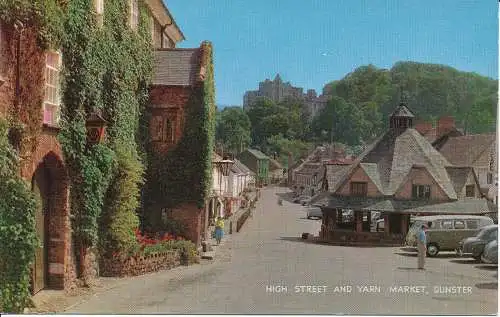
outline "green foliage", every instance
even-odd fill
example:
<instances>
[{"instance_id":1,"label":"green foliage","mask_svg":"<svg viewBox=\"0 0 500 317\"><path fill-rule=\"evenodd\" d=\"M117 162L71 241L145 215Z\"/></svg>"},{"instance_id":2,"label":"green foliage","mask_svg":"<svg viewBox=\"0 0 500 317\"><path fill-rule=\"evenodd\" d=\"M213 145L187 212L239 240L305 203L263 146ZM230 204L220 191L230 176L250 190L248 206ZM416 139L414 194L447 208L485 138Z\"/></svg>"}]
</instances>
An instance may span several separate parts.
<instances>
[{"instance_id":1,"label":"green foliage","mask_svg":"<svg viewBox=\"0 0 500 317\"><path fill-rule=\"evenodd\" d=\"M240 153L250 145L251 141L251 122L246 112L240 107L228 107L217 113L216 140L224 146L224 152L230 152L236 154Z\"/></svg>"},{"instance_id":2,"label":"green foliage","mask_svg":"<svg viewBox=\"0 0 500 317\"><path fill-rule=\"evenodd\" d=\"M30 268L32 264L36 246L38 242L35 229L35 213L39 203L27 183L21 179L18 173L18 158L8 141L8 127L6 121L0 120L0 198L0 238L1 242L0 247L0 312L22 313L30 297L29 287L30 283Z\"/></svg>"},{"instance_id":3,"label":"green foliage","mask_svg":"<svg viewBox=\"0 0 500 317\"><path fill-rule=\"evenodd\" d=\"M110 249L130 248L132 243L133 229L138 226L135 212L140 196L139 187L142 182L143 164L140 158L143 153L136 153L139 148L140 114L144 109L148 94L147 88L151 78L153 61L149 20L145 5L140 1L140 19L137 31L131 30L127 24L128 18L128 2L119 0L106 1L104 15L104 25L100 26L96 23L92 0L72 0L67 5L62 44L63 58L63 103L60 139L72 180L71 201L75 239L85 246L94 246L99 238L99 219L103 210L101 236L106 239L104 246ZM100 109L108 120L107 139L105 143L89 147L86 143L85 119L92 112ZM112 179L114 187L108 190L108 184Z\"/></svg>"},{"instance_id":4,"label":"green foliage","mask_svg":"<svg viewBox=\"0 0 500 317\"><path fill-rule=\"evenodd\" d=\"M116 169L111 183L114 185L109 186L106 196L106 201L101 220L101 233L100 238L101 252L105 255L109 256L116 252L128 252L136 248L137 243L134 230L139 227L139 220L136 212L139 206L139 186L143 184L143 167L137 157L137 154L134 149L128 149L123 146L117 145L116 149L117 161Z\"/></svg>"},{"instance_id":5,"label":"green foliage","mask_svg":"<svg viewBox=\"0 0 500 317\"><path fill-rule=\"evenodd\" d=\"M195 203L200 208L204 207L205 200L211 187L212 176L212 156L214 144L216 112L215 101L215 94L211 44L203 42L202 64L206 65L206 79L200 84L192 88L189 99L185 107L185 123L182 137L174 147L168 150L167 154L157 154L151 149L148 154L149 160L148 165L147 180L153 180L147 183L145 206L149 214L154 208L157 212L151 216L157 219L149 219L149 226L151 230L162 230L158 226L158 211L155 207L175 208L182 203Z\"/></svg>"},{"instance_id":6,"label":"green foliage","mask_svg":"<svg viewBox=\"0 0 500 317\"><path fill-rule=\"evenodd\" d=\"M266 148L268 139L274 136L281 135L285 138L289 139L306 140L309 130L309 122L306 112L302 103L292 100L286 100L277 104L267 98L258 98L255 103L248 111L248 115L252 125L252 135L253 145L263 150Z\"/></svg>"},{"instance_id":7,"label":"green foliage","mask_svg":"<svg viewBox=\"0 0 500 317\"><path fill-rule=\"evenodd\" d=\"M448 66L410 62L398 62L390 70L378 69L372 65L360 67L340 80L331 82L324 87L324 94L344 100L336 99L335 104L341 104L346 103L357 119L351 122L353 126L351 130L339 135L337 130L334 135L335 139L342 139L351 144L356 144L360 140L370 142L376 135L380 135L388 126L388 116L400 102L402 94L407 96L406 101L419 120L434 121L439 117L445 115L450 115L455 117L458 126L464 129L469 133L494 132L495 124L498 85L496 81L473 73L461 72ZM345 119L341 113L341 117L332 122L332 117L324 118L317 118L313 128L315 137L321 137L323 129L333 123L337 125ZM331 114L332 109L328 109L325 114Z\"/></svg>"},{"instance_id":8,"label":"green foliage","mask_svg":"<svg viewBox=\"0 0 500 317\"><path fill-rule=\"evenodd\" d=\"M267 139L267 145L264 150L268 153L278 153L280 163L284 166L288 166L288 153L292 153L292 159L295 161L300 158L305 157L313 148L313 143L305 142L300 140L296 140L285 138L280 134L279 135L275 135Z\"/></svg>"}]
</instances>

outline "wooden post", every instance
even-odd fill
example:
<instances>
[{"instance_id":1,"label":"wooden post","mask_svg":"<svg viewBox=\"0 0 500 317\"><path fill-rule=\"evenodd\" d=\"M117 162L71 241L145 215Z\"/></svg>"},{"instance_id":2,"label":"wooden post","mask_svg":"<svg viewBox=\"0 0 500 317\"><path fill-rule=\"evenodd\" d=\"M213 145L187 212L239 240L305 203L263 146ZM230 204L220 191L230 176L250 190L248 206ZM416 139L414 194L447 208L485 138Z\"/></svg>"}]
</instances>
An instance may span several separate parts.
<instances>
[{"instance_id":1,"label":"wooden post","mask_svg":"<svg viewBox=\"0 0 500 317\"><path fill-rule=\"evenodd\" d=\"M405 214L401 214L401 233L405 236L408 230L409 215Z\"/></svg>"},{"instance_id":2,"label":"wooden post","mask_svg":"<svg viewBox=\"0 0 500 317\"><path fill-rule=\"evenodd\" d=\"M363 231L362 224L363 212L361 211L354 211L354 214L356 226L356 232L358 232L358 233Z\"/></svg>"},{"instance_id":3,"label":"wooden post","mask_svg":"<svg viewBox=\"0 0 500 317\"><path fill-rule=\"evenodd\" d=\"M388 214L384 214L384 231L387 235L388 234L390 233L390 229L389 216Z\"/></svg>"}]
</instances>

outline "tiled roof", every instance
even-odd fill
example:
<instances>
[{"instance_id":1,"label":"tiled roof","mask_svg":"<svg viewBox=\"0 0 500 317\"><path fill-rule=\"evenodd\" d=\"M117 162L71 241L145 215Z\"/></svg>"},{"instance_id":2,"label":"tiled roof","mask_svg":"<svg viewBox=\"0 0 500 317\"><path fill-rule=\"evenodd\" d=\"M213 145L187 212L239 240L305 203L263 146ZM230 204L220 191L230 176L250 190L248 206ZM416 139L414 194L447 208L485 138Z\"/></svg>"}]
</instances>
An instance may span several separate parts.
<instances>
[{"instance_id":1,"label":"tiled roof","mask_svg":"<svg viewBox=\"0 0 500 317\"><path fill-rule=\"evenodd\" d=\"M312 176L320 171L322 167L322 164L320 163L306 162L300 168L295 171L296 174L307 175L308 175Z\"/></svg>"},{"instance_id":2,"label":"tiled roof","mask_svg":"<svg viewBox=\"0 0 500 317\"><path fill-rule=\"evenodd\" d=\"M154 73L152 83L153 85L176 86L193 86L199 78L200 70L200 49L163 49L155 51L154 66Z\"/></svg>"},{"instance_id":3,"label":"tiled roof","mask_svg":"<svg viewBox=\"0 0 500 317\"><path fill-rule=\"evenodd\" d=\"M400 104L390 116L393 117L408 117L412 118L415 117L413 113L408 109L406 105L402 103L403 104Z\"/></svg>"},{"instance_id":4,"label":"tiled roof","mask_svg":"<svg viewBox=\"0 0 500 317\"><path fill-rule=\"evenodd\" d=\"M488 160L490 151L494 151L495 143L495 134L478 134L476 135L468 135L449 138L440 149L441 154L449 160L453 165L464 166L488 166L489 162ZM483 154L487 153L487 155Z\"/></svg>"},{"instance_id":5,"label":"tiled roof","mask_svg":"<svg viewBox=\"0 0 500 317\"><path fill-rule=\"evenodd\" d=\"M448 166L446 169L450 178L455 190L457 193L463 190L464 187L468 177L472 171L472 167L455 167Z\"/></svg>"},{"instance_id":6,"label":"tiled roof","mask_svg":"<svg viewBox=\"0 0 500 317\"><path fill-rule=\"evenodd\" d=\"M408 129L398 137L390 130L365 150L350 168L348 172L343 175L342 180L338 182L334 188L329 188L333 191L337 191L341 184L347 181L354 170L357 166L361 166L376 186L382 189L381 193L385 195L393 195L400 187L411 170L415 165L424 167L432 176L450 199L456 199L457 197L455 190L445 167L452 165L428 142L426 141L420 133L413 129Z\"/></svg>"},{"instance_id":7,"label":"tiled roof","mask_svg":"<svg viewBox=\"0 0 500 317\"><path fill-rule=\"evenodd\" d=\"M452 201L443 203L421 200L401 200L389 199L384 197L378 198L339 196L334 196L330 195L328 202L324 207L331 208L338 208L351 209L365 211L395 212L410 213L424 213L447 214L483 214L491 212L493 206L485 199L469 199Z\"/></svg>"},{"instance_id":8,"label":"tiled roof","mask_svg":"<svg viewBox=\"0 0 500 317\"><path fill-rule=\"evenodd\" d=\"M234 165L235 165L243 172L249 175L254 175L255 173L253 172L245 165L240 161L236 159L234 159Z\"/></svg>"},{"instance_id":9,"label":"tiled roof","mask_svg":"<svg viewBox=\"0 0 500 317\"><path fill-rule=\"evenodd\" d=\"M269 157L265 155L265 154L258 150L254 149L247 149L247 151L258 159L269 159Z\"/></svg>"}]
</instances>

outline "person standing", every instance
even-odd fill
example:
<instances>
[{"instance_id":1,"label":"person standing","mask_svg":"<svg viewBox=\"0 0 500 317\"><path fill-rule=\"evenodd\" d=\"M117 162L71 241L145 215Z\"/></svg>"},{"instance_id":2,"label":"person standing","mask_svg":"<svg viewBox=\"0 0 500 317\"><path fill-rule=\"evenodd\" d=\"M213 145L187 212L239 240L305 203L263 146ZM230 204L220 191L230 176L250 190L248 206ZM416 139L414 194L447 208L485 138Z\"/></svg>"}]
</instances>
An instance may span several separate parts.
<instances>
[{"instance_id":1,"label":"person standing","mask_svg":"<svg viewBox=\"0 0 500 317\"><path fill-rule=\"evenodd\" d=\"M223 236L224 222L223 218L221 217L219 217L216 222L215 234L216 242L217 240L217 245L219 245Z\"/></svg>"},{"instance_id":2,"label":"person standing","mask_svg":"<svg viewBox=\"0 0 500 317\"><path fill-rule=\"evenodd\" d=\"M426 229L426 225L422 225L420 229L417 234L417 238L418 258L418 269L424 269L425 264L425 260L427 248L426 245L427 245L426 241L427 239L425 229Z\"/></svg>"}]
</instances>

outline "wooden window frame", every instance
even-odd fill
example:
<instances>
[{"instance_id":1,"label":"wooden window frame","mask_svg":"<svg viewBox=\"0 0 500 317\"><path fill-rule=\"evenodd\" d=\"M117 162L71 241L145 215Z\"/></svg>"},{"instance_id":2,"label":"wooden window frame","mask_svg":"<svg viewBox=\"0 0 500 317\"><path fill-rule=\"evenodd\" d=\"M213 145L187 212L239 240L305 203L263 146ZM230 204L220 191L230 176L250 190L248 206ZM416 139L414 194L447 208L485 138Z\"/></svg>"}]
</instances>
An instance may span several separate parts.
<instances>
[{"instance_id":1,"label":"wooden window frame","mask_svg":"<svg viewBox=\"0 0 500 317\"><path fill-rule=\"evenodd\" d=\"M366 197L368 193L368 183L366 182L351 182L350 185L350 195L353 196L362 197Z\"/></svg>"},{"instance_id":2,"label":"wooden window frame","mask_svg":"<svg viewBox=\"0 0 500 317\"><path fill-rule=\"evenodd\" d=\"M44 91L45 89L43 105L43 124L51 126L58 126L60 117L61 101L61 87L60 78L62 62L62 56L60 52L56 51L46 51L44 82ZM54 66L52 61L49 62L49 58L55 57L53 56L57 56L57 61Z\"/></svg>"},{"instance_id":3,"label":"wooden window frame","mask_svg":"<svg viewBox=\"0 0 500 317\"><path fill-rule=\"evenodd\" d=\"M473 185L466 185L465 187L465 191L466 191L465 195L467 198L471 198L475 197L475 186Z\"/></svg>"},{"instance_id":4,"label":"wooden window frame","mask_svg":"<svg viewBox=\"0 0 500 317\"><path fill-rule=\"evenodd\" d=\"M412 187L412 199L422 200L426 200L431 198L431 185L421 184L413 184Z\"/></svg>"}]
</instances>

